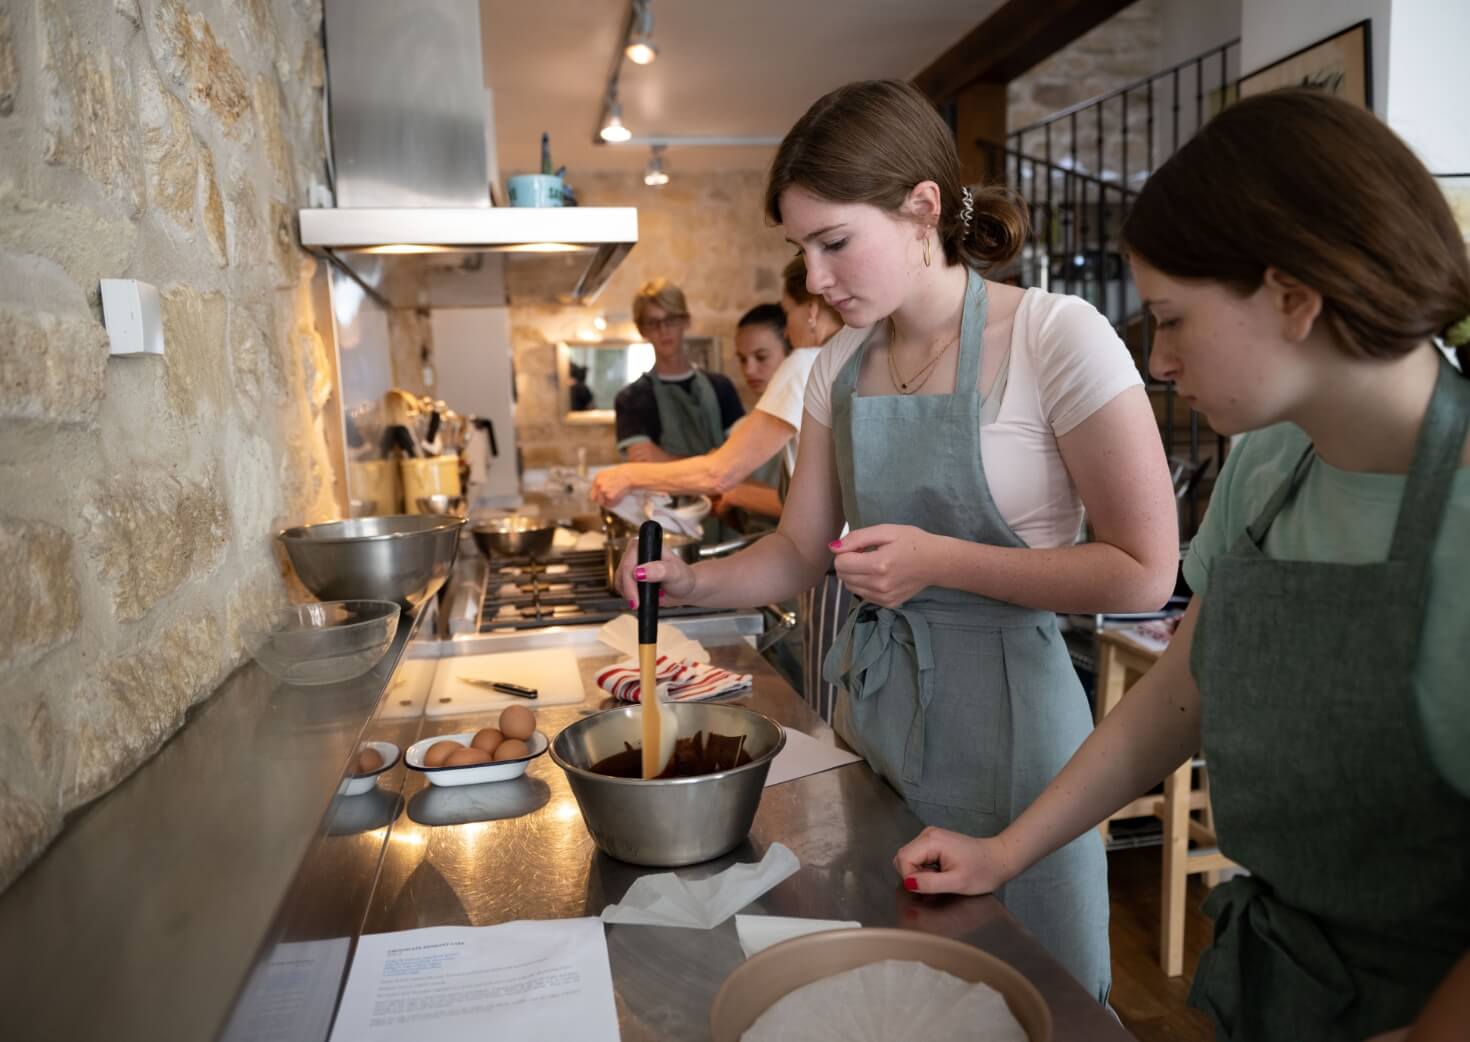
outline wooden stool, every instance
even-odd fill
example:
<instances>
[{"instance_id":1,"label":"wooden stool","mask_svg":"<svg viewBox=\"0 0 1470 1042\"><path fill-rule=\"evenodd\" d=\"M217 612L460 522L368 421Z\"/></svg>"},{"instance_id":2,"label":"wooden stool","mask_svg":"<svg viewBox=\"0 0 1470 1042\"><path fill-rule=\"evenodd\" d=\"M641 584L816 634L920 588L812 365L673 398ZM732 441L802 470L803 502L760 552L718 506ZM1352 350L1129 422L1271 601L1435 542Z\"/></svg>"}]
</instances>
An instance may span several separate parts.
<instances>
[{"instance_id":1,"label":"wooden stool","mask_svg":"<svg viewBox=\"0 0 1470 1042\"><path fill-rule=\"evenodd\" d=\"M1105 843L1109 837L1109 822L1116 819L1154 815L1163 821L1163 852L1161 901L1160 962L1169 977L1182 975L1186 885L1188 876L1204 872L1209 888L1218 884L1220 871L1234 865L1217 850L1209 801L1207 776L1202 758L1195 758L1182 764L1165 781L1163 799L1151 794L1131 801L1099 826ZM1147 671L1163 652L1142 642L1124 630L1104 630L1097 635L1098 659L1095 717L1097 723L1118 704L1130 683ZM1194 770L1200 771L1199 784L1194 785ZM1196 822L1191 813L1199 811L1202 818ZM1199 849L1190 850L1191 840L1199 845Z\"/></svg>"},{"instance_id":2,"label":"wooden stool","mask_svg":"<svg viewBox=\"0 0 1470 1042\"><path fill-rule=\"evenodd\" d=\"M1100 630L1097 634L1097 660L1095 706L1095 727L1120 702L1128 687L1148 670L1158 658L1161 653L1129 638L1124 630ZM1119 819L1153 816L1156 797L1149 795L1135 799L1113 814L1098 827L1105 845L1110 837L1110 822Z\"/></svg>"}]
</instances>

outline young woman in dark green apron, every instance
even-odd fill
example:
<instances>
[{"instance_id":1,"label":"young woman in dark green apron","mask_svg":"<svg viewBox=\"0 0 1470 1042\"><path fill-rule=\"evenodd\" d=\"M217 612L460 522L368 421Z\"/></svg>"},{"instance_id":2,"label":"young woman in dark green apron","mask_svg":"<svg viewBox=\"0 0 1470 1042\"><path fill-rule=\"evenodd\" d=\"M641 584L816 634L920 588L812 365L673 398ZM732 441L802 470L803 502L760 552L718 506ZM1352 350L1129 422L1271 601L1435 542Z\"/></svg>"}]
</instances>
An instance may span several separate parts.
<instances>
[{"instance_id":1,"label":"young woman in dark green apron","mask_svg":"<svg viewBox=\"0 0 1470 1042\"><path fill-rule=\"evenodd\" d=\"M787 136L772 167L767 210L805 257L809 287L833 304L850 328L826 346L809 379L797 468L778 532L737 557L688 567L670 560L643 570L673 598L716 607L763 603L811 587L832 565L856 598L826 661L828 679L842 686L833 724L924 822L991 835L1013 820L1059 770L1090 730L1091 713L1056 626L1055 611L1141 610L1158 607L1172 590L1178 560L1173 498L1154 419L1133 363L1105 321L1082 302L986 282L983 271L1016 255L1025 236L1025 216L1004 192L962 190L952 137L930 103L909 84L882 82L850 85L818 101ZM1100 1000L1110 988L1106 865L1099 837L1081 837L999 896L1039 939ZM1063 429L1038 407L1036 446L1017 455L981 453L1011 392L1043 397L1042 386L1074 375L1044 368L1064 348L1085 354L1076 424ZM1044 472L1070 512L1080 498L1097 538L1076 545L1077 512L1057 541L1034 547L1019 536L995 496L1000 471L1017 487L1021 476ZM633 561L623 575L632 596Z\"/></svg>"},{"instance_id":2,"label":"young woman in dark green apron","mask_svg":"<svg viewBox=\"0 0 1470 1042\"><path fill-rule=\"evenodd\" d=\"M1202 746L1221 850L1249 872L1213 890L1204 908L1215 920L1215 941L1199 962L1190 998L1231 1042L1378 1039L1470 1038L1470 611L1470 383L1437 347L1470 345L1470 267L1462 234L1433 179L1406 146L1369 113L1317 92L1284 91L1240 102L1214 120L1147 183L1124 228L1139 292L1158 320L1151 365L1226 434L1251 432L1234 447L1184 569L1196 597L1169 648L1029 810L999 836L981 840L933 829L899 852L896 865L925 891L982 892L1025 877L1029 865L1149 787Z\"/></svg>"}]
</instances>

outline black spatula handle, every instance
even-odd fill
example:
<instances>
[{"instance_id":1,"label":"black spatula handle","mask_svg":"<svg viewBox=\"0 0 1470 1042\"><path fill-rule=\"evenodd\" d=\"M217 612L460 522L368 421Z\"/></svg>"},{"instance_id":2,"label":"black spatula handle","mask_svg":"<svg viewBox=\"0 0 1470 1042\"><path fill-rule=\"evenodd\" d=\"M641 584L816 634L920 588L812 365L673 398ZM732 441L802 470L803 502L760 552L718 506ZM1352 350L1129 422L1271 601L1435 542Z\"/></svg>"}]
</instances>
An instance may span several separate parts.
<instances>
[{"instance_id":1,"label":"black spatula handle","mask_svg":"<svg viewBox=\"0 0 1470 1042\"><path fill-rule=\"evenodd\" d=\"M638 586L639 599L638 616L639 644L656 644L658 620L658 583L640 582ZM660 560L662 547L662 526L658 523L649 519L641 525L639 532L638 563L643 565Z\"/></svg>"}]
</instances>

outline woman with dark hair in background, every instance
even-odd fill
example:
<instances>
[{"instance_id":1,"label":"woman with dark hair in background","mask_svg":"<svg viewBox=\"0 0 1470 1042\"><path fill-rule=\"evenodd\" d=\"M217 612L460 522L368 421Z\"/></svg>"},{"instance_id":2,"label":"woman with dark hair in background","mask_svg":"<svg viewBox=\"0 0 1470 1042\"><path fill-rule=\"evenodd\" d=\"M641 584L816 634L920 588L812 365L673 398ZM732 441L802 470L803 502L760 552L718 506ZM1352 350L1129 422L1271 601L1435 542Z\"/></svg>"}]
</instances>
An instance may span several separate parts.
<instances>
[{"instance_id":1,"label":"woman with dark hair in background","mask_svg":"<svg viewBox=\"0 0 1470 1042\"><path fill-rule=\"evenodd\" d=\"M990 283L982 273L1017 256L1028 227L1023 207L1004 189L963 189L952 135L928 100L909 83L885 81L851 84L818 100L786 135L773 163L766 196L768 214L804 254L808 288L831 303L848 326L822 349L808 383L797 470L778 530L736 556L690 566L670 558L642 567L625 555L619 584L633 599L637 580L661 583L669 599L722 608L768 603L812 587L832 566L856 599L827 660L828 676L842 685L833 725L903 797L922 822L995 835L1035 798L1088 735L1092 717L1053 613L1155 610L1172 592L1179 562L1175 506L1159 434L1136 367L1107 320L1082 299ZM1096 831L1071 843L1000 894L1011 910L1100 1001L1110 988L1106 862ZM1076 545L1085 504L1096 541Z\"/></svg>"},{"instance_id":2,"label":"woman with dark hair in background","mask_svg":"<svg viewBox=\"0 0 1470 1042\"><path fill-rule=\"evenodd\" d=\"M997 837L972 838L932 828L898 853L896 866L920 891L980 893L1001 887L1153 785L1202 747L1208 765L1216 835L1222 852L1251 872L1215 888L1204 907L1215 919L1214 945L1201 956L1190 1000L1211 1014L1220 1040L1360 1042L1364 1038L1464 1039L1470 1019L1470 518L1470 384L1435 347L1470 345L1470 266L1463 237L1438 186L1407 146L1369 112L1321 93L1292 89L1252 98L1225 109L1148 180L1122 230L1139 291L1158 322L1150 365L1222 433L1239 435L1183 568L1196 596L1169 647L1027 812Z\"/></svg>"}]
</instances>

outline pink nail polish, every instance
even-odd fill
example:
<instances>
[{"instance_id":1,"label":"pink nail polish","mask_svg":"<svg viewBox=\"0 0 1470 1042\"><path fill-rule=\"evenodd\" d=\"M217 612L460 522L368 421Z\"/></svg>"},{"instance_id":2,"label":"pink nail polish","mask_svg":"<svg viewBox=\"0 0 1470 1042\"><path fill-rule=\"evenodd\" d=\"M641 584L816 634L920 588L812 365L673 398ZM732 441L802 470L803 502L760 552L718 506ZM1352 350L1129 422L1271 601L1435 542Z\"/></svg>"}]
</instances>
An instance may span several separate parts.
<instances>
[{"instance_id":1,"label":"pink nail polish","mask_svg":"<svg viewBox=\"0 0 1470 1042\"><path fill-rule=\"evenodd\" d=\"M829 543L829 548L833 550L840 549L841 544L841 540L835 540Z\"/></svg>"},{"instance_id":2,"label":"pink nail polish","mask_svg":"<svg viewBox=\"0 0 1470 1042\"><path fill-rule=\"evenodd\" d=\"M666 595L664 591L660 590L659 593L659 598L661 601L664 600Z\"/></svg>"},{"instance_id":3,"label":"pink nail polish","mask_svg":"<svg viewBox=\"0 0 1470 1042\"><path fill-rule=\"evenodd\" d=\"M907 891L918 891L918 880L914 877L911 876L904 879L904 885Z\"/></svg>"},{"instance_id":4,"label":"pink nail polish","mask_svg":"<svg viewBox=\"0 0 1470 1042\"><path fill-rule=\"evenodd\" d=\"M636 601L629 599L628 604L629 608L636 608L637 606Z\"/></svg>"},{"instance_id":5,"label":"pink nail polish","mask_svg":"<svg viewBox=\"0 0 1470 1042\"><path fill-rule=\"evenodd\" d=\"M635 569L634 575L636 581L646 581L647 575L646 568L640 566Z\"/></svg>"}]
</instances>

